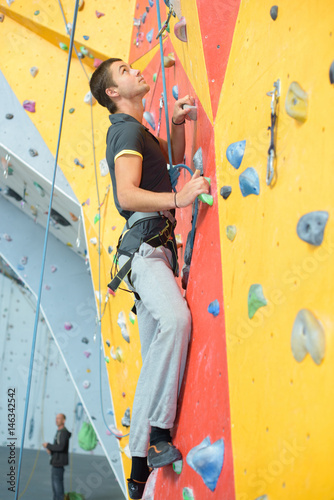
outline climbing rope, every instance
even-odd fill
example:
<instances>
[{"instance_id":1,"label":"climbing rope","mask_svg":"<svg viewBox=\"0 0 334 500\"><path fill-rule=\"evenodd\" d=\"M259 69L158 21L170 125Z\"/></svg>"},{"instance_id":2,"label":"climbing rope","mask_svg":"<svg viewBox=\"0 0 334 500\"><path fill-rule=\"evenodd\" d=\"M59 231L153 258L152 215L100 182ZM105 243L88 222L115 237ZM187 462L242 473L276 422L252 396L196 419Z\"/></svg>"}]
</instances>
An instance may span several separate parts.
<instances>
[{"instance_id":1,"label":"climbing rope","mask_svg":"<svg viewBox=\"0 0 334 500\"><path fill-rule=\"evenodd\" d=\"M39 288L37 302L34 328L31 351L29 371L28 378L25 404L23 422L23 428L20 449L15 498L15 500L18 500L19 496L19 488L22 459L28 411L30 395L32 375L38 323L39 314L45 265L48 236L51 215L51 211L54 191L57 167L57 163L59 152L62 128L67 90L68 86L69 74L71 63L71 56L73 48L74 36L79 4L79 0L76 0L73 19L68 59L64 93L62 106L58 139L55 158L53 177L52 181L49 205L46 227L42 260Z\"/></svg>"}]
</instances>

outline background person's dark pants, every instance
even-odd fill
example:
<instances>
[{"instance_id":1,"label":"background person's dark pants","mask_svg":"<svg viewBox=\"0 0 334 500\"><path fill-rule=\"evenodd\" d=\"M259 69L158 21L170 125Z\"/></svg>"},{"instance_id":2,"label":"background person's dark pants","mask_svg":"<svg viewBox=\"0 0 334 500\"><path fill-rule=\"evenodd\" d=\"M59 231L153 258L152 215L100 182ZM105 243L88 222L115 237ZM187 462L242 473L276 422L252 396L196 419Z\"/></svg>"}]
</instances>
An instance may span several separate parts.
<instances>
[{"instance_id":1,"label":"background person's dark pants","mask_svg":"<svg viewBox=\"0 0 334 500\"><path fill-rule=\"evenodd\" d=\"M52 484L53 496L53 500L64 500L64 479L63 481L64 473L64 467L56 467L52 466L51 474Z\"/></svg>"}]
</instances>

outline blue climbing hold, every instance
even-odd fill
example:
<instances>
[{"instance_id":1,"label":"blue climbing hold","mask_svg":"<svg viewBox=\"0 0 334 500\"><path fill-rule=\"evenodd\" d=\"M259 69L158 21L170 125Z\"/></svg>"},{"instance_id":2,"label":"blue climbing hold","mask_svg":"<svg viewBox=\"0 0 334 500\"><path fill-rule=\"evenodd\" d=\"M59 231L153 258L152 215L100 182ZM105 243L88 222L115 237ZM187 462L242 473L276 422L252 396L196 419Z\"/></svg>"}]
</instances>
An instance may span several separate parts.
<instances>
[{"instance_id":1,"label":"blue climbing hold","mask_svg":"<svg viewBox=\"0 0 334 500\"><path fill-rule=\"evenodd\" d=\"M144 118L151 127L154 131L155 129L155 121L153 116L152 113L145 111L143 115Z\"/></svg>"},{"instance_id":2,"label":"blue climbing hold","mask_svg":"<svg viewBox=\"0 0 334 500\"><path fill-rule=\"evenodd\" d=\"M242 140L231 144L228 147L226 151L226 156L231 165L237 170L240 166L242 162L245 150L246 142L246 140Z\"/></svg>"},{"instance_id":3,"label":"blue climbing hold","mask_svg":"<svg viewBox=\"0 0 334 500\"><path fill-rule=\"evenodd\" d=\"M259 183L259 179L258 175L256 171L253 167L248 167L239 177L239 185L241 190L242 196L246 197L251 194L259 195L260 189Z\"/></svg>"},{"instance_id":4,"label":"blue climbing hold","mask_svg":"<svg viewBox=\"0 0 334 500\"><path fill-rule=\"evenodd\" d=\"M153 28L147 33L146 38L149 43L151 43L153 38L154 28Z\"/></svg>"},{"instance_id":5,"label":"blue climbing hold","mask_svg":"<svg viewBox=\"0 0 334 500\"><path fill-rule=\"evenodd\" d=\"M142 24L145 24L146 19L147 15L147 12L145 11L142 16L142 20L141 18Z\"/></svg>"},{"instance_id":6,"label":"blue climbing hold","mask_svg":"<svg viewBox=\"0 0 334 500\"><path fill-rule=\"evenodd\" d=\"M216 298L216 300L210 303L208 307L208 312L214 315L212 316L218 316L220 312L220 306L218 301Z\"/></svg>"},{"instance_id":7,"label":"blue climbing hold","mask_svg":"<svg viewBox=\"0 0 334 500\"><path fill-rule=\"evenodd\" d=\"M145 110L146 104L146 98L143 98L142 101L144 111Z\"/></svg>"},{"instance_id":8,"label":"blue climbing hold","mask_svg":"<svg viewBox=\"0 0 334 500\"><path fill-rule=\"evenodd\" d=\"M176 85L174 85L172 89L172 94L175 100L178 100L179 95L178 86Z\"/></svg>"},{"instance_id":9,"label":"blue climbing hold","mask_svg":"<svg viewBox=\"0 0 334 500\"><path fill-rule=\"evenodd\" d=\"M149 0L149 6L152 7L154 6L154 0Z\"/></svg>"},{"instance_id":10,"label":"blue climbing hold","mask_svg":"<svg viewBox=\"0 0 334 500\"><path fill-rule=\"evenodd\" d=\"M83 35L84 40L89 40L89 36L85 35Z\"/></svg>"},{"instance_id":11,"label":"blue climbing hold","mask_svg":"<svg viewBox=\"0 0 334 500\"><path fill-rule=\"evenodd\" d=\"M328 219L329 215L327 211L315 211L306 214L301 217L297 225L297 233L300 238L304 241L315 246L321 245L323 240L325 227Z\"/></svg>"},{"instance_id":12,"label":"blue climbing hold","mask_svg":"<svg viewBox=\"0 0 334 500\"><path fill-rule=\"evenodd\" d=\"M212 444L209 437L206 437L199 445L190 450L186 458L187 462L202 478L205 484L211 491L215 490L224 462L224 440L221 439Z\"/></svg>"}]
</instances>

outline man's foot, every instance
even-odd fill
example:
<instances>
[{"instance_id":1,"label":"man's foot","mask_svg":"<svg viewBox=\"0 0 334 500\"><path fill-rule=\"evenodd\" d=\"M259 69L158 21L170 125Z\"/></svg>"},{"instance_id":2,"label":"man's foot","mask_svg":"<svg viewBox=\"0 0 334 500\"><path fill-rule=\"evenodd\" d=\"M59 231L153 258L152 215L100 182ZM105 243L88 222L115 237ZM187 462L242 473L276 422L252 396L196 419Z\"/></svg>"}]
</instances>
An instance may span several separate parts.
<instances>
[{"instance_id":1,"label":"man's foot","mask_svg":"<svg viewBox=\"0 0 334 500\"><path fill-rule=\"evenodd\" d=\"M159 468L170 464L178 460L182 460L182 456L180 452L172 443L166 441L162 441L154 445L149 446L147 461L149 467L155 468Z\"/></svg>"},{"instance_id":2,"label":"man's foot","mask_svg":"<svg viewBox=\"0 0 334 500\"><path fill-rule=\"evenodd\" d=\"M138 500L142 498L144 491L146 483L146 480L145 482L141 482L130 479L128 479L128 487L129 497L134 500Z\"/></svg>"}]
</instances>

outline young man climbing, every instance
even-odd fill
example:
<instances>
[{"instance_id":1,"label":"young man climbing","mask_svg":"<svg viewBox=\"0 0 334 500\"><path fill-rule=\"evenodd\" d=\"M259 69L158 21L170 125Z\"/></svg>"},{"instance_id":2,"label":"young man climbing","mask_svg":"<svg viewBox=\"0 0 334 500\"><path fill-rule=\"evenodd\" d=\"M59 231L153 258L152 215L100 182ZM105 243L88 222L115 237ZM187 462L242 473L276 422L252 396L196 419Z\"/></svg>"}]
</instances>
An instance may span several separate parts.
<instances>
[{"instance_id":1,"label":"young man climbing","mask_svg":"<svg viewBox=\"0 0 334 500\"><path fill-rule=\"evenodd\" d=\"M191 328L191 315L174 277L177 272L177 255L174 235L175 219L175 209L191 205L199 194L210 192L208 183L197 170L190 181L177 193L173 193L167 168L168 152L166 141L155 137L142 124L144 109L142 99L151 90L141 73L120 59L113 58L103 62L93 74L90 84L92 93L99 103L109 109L111 125L107 134L107 150L106 155L111 175L115 205L119 212L127 221L118 246L119 275L111 283L119 283L125 276L130 289L134 291L141 345L142 366L133 403L129 445L132 457L132 468L128 486L130 498L140 500L151 468L163 467L181 458L180 452L172 443L170 431L173 427L176 413L177 399L184 371ZM171 136L173 164L184 162L185 134L184 126L188 111L182 108L184 104L194 105L194 100L188 96L175 102L172 120Z\"/></svg>"}]
</instances>

